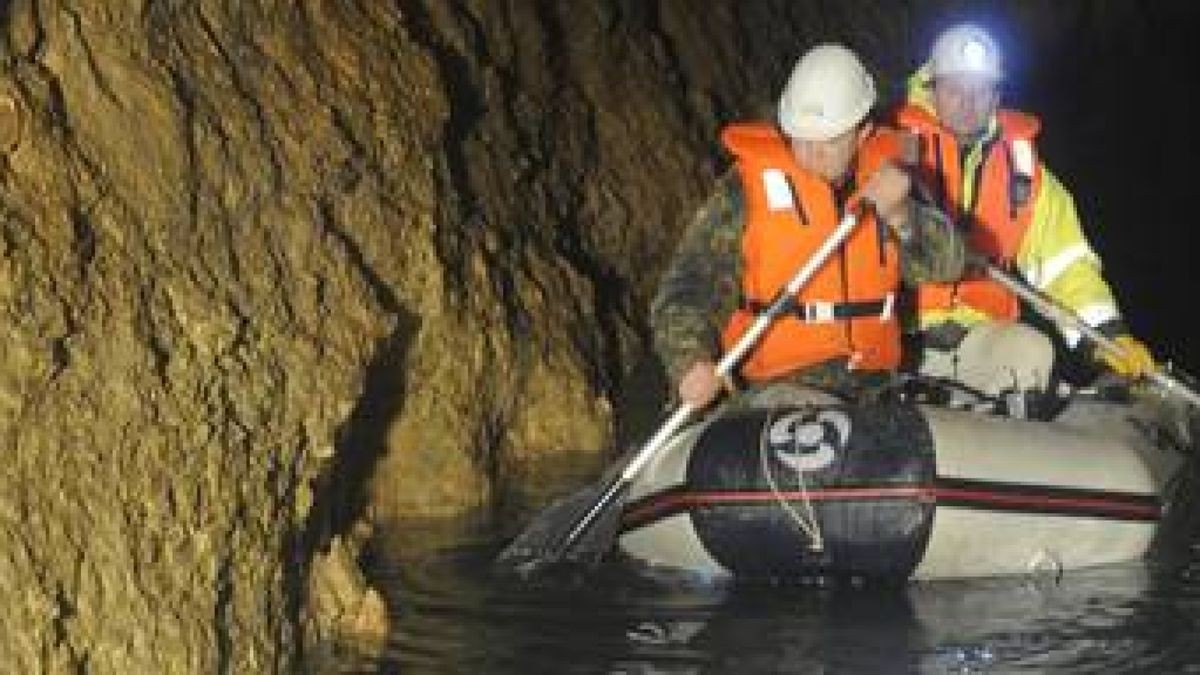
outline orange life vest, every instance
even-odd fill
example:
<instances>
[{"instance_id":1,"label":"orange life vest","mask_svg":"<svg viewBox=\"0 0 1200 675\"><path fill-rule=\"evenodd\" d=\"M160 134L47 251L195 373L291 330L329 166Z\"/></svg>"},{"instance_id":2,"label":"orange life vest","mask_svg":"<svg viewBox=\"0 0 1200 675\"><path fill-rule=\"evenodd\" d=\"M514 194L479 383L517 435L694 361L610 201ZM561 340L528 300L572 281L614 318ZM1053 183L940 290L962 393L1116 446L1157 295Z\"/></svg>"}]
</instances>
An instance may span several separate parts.
<instances>
[{"instance_id":1,"label":"orange life vest","mask_svg":"<svg viewBox=\"0 0 1200 675\"><path fill-rule=\"evenodd\" d=\"M837 357L847 357L851 368L867 370L890 370L900 363L900 328L893 309L900 277L899 250L893 237L868 213L797 295L795 310L777 317L741 366L741 375L750 380L764 380ZM770 124L748 123L727 126L722 133L722 141L734 155L744 194L746 224L742 240L744 305L732 315L721 336L727 351L769 303L838 226L841 211L830 186L823 179L798 167L786 140ZM862 185L884 160L899 156L899 137L891 132L878 131L858 149L857 184Z\"/></svg>"},{"instance_id":2,"label":"orange life vest","mask_svg":"<svg viewBox=\"0 0 1200 675\"><path fill-rule=\"evenodd\" d=\"M973 205L964 204L961 155L955 136L925 109L910 104L899 111L897 119L900 126L916 134L920 141L918 181L933 191L933 197L962 228L971 249L1002 265L1010 264L1015 258L1032 219L1034 197L1040 189L1041 172L1033 141L1041 125L1036 118L1021 112L1001 110L996 113L1000 133L985 151L975 184ZM917 312L951 309L957 305L966 305L998 319L1013 320L1019 316L1019 299L1000 284L976 273L954 283L926 283L917 287Z\"/></svg>"}]
</instances>

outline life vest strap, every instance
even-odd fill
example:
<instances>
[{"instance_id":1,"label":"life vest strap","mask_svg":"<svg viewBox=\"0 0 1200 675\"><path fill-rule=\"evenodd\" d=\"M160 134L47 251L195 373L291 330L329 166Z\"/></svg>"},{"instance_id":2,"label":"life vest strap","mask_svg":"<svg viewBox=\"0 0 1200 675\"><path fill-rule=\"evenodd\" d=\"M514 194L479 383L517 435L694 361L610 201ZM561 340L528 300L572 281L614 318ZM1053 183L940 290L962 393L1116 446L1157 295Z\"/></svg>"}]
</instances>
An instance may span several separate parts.
<instances>
[{"instance_id":1,"label":"life vest strap","mask_svg":"<svg viewBox=\"0 0 1200 675\"><path fill-rule=\"evenodd\" d=\"M882 320L888 320L893 312L894 296L890 294L884 298L876 300L837 302L820 301L800 303L792 299L786 306L787 311L806 323L824 323L855 318L878 317ZM757 315L764 313L770 304L753 300L743 299L742 308Z\"/></svg>"}]
</instances>

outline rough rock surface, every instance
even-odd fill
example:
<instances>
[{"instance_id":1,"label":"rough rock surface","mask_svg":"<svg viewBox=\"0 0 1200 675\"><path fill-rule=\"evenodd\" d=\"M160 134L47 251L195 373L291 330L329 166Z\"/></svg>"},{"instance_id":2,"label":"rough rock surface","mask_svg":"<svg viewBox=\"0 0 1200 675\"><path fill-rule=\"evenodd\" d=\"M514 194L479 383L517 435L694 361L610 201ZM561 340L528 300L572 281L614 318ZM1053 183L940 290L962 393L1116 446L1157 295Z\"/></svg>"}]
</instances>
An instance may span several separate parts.
<instances>
[{"instance_id":1,"label":"rough rock surface","mask_svg":"<svg viewBox=\"0 0 1200 675\"><path fill-rule=\"evenodd\" d=\"M270 672L293 668L313 641L385 631L383 605L353 566L366 505L383 515L459 513L513 495L536 499L551 491L563 463L589 473L630 431L636 408L659 405L655 384L629 385L646 367L644 312L659 269L718 165L717 126L737 116L769 114L772 98L798 53L815 39L844 38L877 65L884 88L894 90L914 54L914 16L952 3L730 1L440 1L13 0L0 3L0 599L0 663L14 672ZM1072 4L1040 23L1018 12L1028 26L1115 25Z\"/></svg>"}]
</instances>

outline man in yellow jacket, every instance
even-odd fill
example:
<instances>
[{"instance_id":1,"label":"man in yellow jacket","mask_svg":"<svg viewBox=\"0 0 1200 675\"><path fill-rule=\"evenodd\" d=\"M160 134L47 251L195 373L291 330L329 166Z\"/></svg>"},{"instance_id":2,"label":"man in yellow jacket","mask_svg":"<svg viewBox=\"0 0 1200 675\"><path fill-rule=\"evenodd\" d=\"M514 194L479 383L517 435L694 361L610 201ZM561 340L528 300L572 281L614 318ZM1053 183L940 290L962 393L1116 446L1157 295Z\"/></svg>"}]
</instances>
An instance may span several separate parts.
<instances>
[{"instance_id":1,"label":"man in yellow jacket","mask_svg":"<svg viewBox=\"0 0 1200 675\"><path fill-rule=\"evenodd\" d=\"M908 100L897 114L897 124L918 137L917 179L929 198L955 220L974 252L1012 271L1124 347L1120 356L1081 343L1079 332L1064 330L1063 338L1069 347L1079 347L1120 375L1138 378L1156 368L1148 348L1130 335L1112 293L1101 274L1100 260L1084 236L1072 197L1060 181L1039 161L1034 140L1041 124L1032 115L1000 108L998 86L1003 76L1000 49L990 36L977 25L961 24L945 30L935 42L929 60L910 78ZM980 273L951 284L925 284L917 290L917 327L922 343L920 371L926 375L948 378L993 397L1011 390L1046 389L1054 358L1049 338L1019 320L1020 301L1007 289Z\"/></svg>"}]
</instances>

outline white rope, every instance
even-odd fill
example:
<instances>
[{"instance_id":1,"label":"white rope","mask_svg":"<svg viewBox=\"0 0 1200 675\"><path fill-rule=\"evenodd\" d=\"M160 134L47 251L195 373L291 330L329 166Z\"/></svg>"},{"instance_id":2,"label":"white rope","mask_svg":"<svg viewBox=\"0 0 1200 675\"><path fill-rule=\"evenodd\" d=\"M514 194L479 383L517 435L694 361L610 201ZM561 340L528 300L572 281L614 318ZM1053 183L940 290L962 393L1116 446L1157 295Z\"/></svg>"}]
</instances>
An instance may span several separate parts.
<instances>
[{"instance_id":1,"label":"white rope","mask_svg":"<svg viewBox=\"0 0 1200 675\"><path fill-rule=\"evenodd\" d=\"M796 468L797 486L803 496L805 515L798 513L789 500L784 497L775 480L770 467L768 432L771 427L772 419L770 413L760 433L759 453L762 471L776 500L809 541L808 548L816 553L824 551L823 536L809 497L803 469ZM793 434L793 444L798 447L799 439L797 434Z\"/></svg>"}]
</instances>

